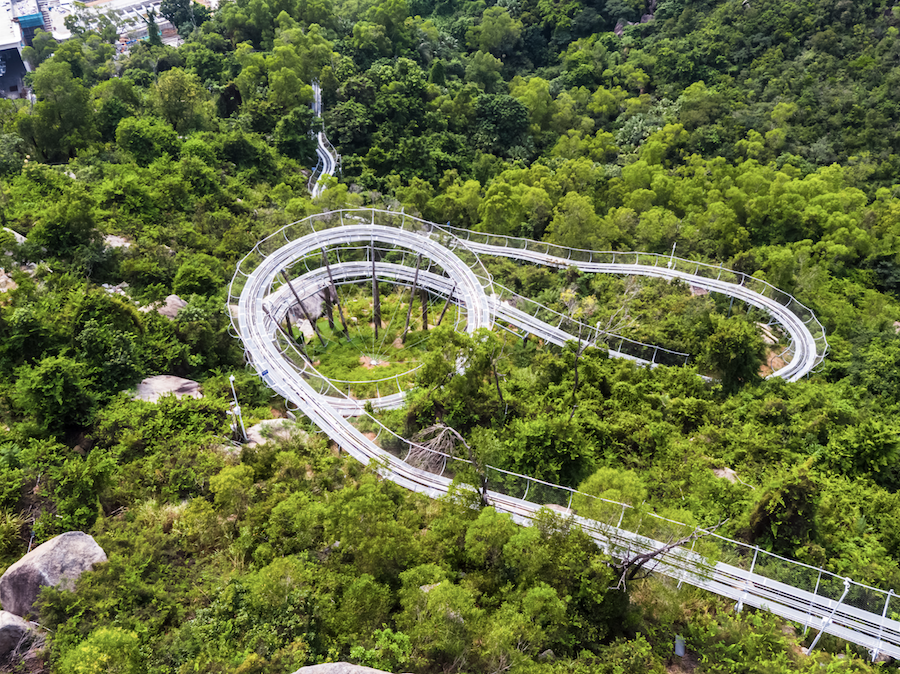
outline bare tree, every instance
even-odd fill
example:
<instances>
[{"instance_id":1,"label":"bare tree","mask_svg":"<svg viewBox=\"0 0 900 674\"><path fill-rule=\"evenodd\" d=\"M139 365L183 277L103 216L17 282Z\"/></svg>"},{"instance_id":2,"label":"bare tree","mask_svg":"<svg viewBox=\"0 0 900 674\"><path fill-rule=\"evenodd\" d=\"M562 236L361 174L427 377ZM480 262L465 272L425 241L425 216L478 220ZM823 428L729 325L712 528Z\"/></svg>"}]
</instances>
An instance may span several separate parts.
<instances>
[{"instance_id":1,"label":"bare tree","mask_svg":"<svg viewBox=\"0 0 900 674\"><path fill-rule=\"evenodd\" d=\"M613 312L607 316L605 321L601 319L594 325L598 334L610 333L617 334L635 325L636 321L629 313L630 303L640 294L641 288L640 282L635 276L629 276L625 278L625 286L621 301Z\"/></svg>"},{"instance_id":2,"label":"bare tree","mask_svg":"<svg viewBox=\"0 0 900 674\"><path fill-rule=\"evenodd\" d=\"M412 436L410 440L411 448L406 461L410 464L431 472L441 472L448 457L453 457L457 445L461 444L466 448L467 458L475 470L479 482L477 486L483 506L489 505L487 494L488 487L486 473L472 448L463 437L454 429L441 422L427 427Z\"/></svg>"},{"instance_id":3,"label":"bare tree","mask_svg":"<svg viewBox=\"0 0 900 674\"><path fill-rule=\"evenodd\" d=\"M623 557L621 561L613 566L619 575L619 580L614 589L626 589L628 582L645 578L652 573L652 563L666 555L673 550L699 540L712 534L729 520L724 520L707 530L698 529L689 535L677 540L670 539L668 543L659 548L650 551L630 553Z\"/></svg>"}]
</instances>

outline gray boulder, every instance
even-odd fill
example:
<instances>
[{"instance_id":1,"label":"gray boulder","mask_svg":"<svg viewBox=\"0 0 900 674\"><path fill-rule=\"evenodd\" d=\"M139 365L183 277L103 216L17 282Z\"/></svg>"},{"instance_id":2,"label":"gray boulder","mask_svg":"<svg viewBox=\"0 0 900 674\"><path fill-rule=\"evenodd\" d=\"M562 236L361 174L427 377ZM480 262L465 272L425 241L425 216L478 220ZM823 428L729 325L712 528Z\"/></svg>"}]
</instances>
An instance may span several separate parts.
<instances>
[{"instance_id":1,"label":"gray boulder","mask_svg":"<svg viewBox=\"0 0 900 674\"><path fill-rule=\"evenodd\" d=\"M173 320L177 317L178 314L188 303L176 295L168 295L163 303L156 303L138 308L141 312L149 312L154 310L161 315Z\"/></svg>"},{"instance_id":2,"label":"gray boulder","mask_svg":"<svg viewBox=\"0 0 900 674\"><path fill-rule=\"evenodd\" d=\"M0 662L6 660L9 655L17 648L31 628L27 622L21 618L7 611L0 611Z\"/></svg>"},{"instance_id":3,"label":"gray boulder","mask_svg":"<svg viewBox=\"0 0 900 674\"><path fill-rule=\"evenodd\" d=\"M184 300L176 295L170 295L166 297L165 304L157 308L157 312L161 315L174 320L178 314L188 303Z\"/></svg>"},{"instance_id":4,"label":"gray boulder","mask_svg":"<svg viewBox=\"0 0 900 674\"><path fill-rule=\"evenodd\" d=\"M172 394L179 398L184 397L202 398L199 382L170 375L159 375L143 379L138 386L134 399L156 403L163 395Z\"/></svg>"},{"instance_id":5,"label":"gray boulder","mask_svg":"<svg viewBox=\"0 0 900 674\"><path fill-rule=\"evenodd\" d=\"M19 616L24 616L30 612L41 588L46 585L64 589L74 589L75 580L85 571L92 569L95 564L108 561L106 554L90 535L80 532L67 532L47 541L27 554L7 569L0 579L0 604L4 610Z\"/></svg>"},{"instance_id":6,"label":"gray boulder","mask_svg":"<svg viewBox=\"0 0 900 674\"><path fill-rule=\"evenodd\" d=\"M345 662L340 662L336 663L328 663L309 666L300 668L293 674L391 674L384 671Z\"/></svg>"},{"instance_id":7,"label":"gray boulder","mask_svg":"<svg viewBox=\"0 0 900 674\"><path fill-rule=\"evenodd\" d=\"M253 426L247 429L248 446L251 447L258 445L264 444L270 440L281 442L290 439L294 433L303 432L299 428L296 423L286 419L271 419L264 420Z\"/></svg>"}]
</instances>

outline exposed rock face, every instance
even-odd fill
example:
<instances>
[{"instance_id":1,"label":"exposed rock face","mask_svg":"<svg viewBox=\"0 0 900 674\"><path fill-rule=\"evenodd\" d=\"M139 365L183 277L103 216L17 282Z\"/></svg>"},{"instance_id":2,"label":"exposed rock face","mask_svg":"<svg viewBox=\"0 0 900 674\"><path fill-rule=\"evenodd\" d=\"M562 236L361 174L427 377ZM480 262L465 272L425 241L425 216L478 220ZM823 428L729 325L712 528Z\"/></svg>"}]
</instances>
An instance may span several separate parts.
<instances>
[{"instance_id":1,"label":"exposed rock face","mask_svg":"<svg viewBox=\"0 0 900 674\"><path fill-rule=\"evenodd\" d=\"M4 610L19 616L23 616L30 612L41 587L50 586L73 589L75 581L83 572L92 569L95 564L107 561L107 556L91 536L82 532L67 532L56 537L39 546L8 568L0 579L0 603Z\"/></svg>"},{"instance_id":2,"label":"exposed rock face","mask_svg":"<svg viewBox=\"0 0 900 674\"><path fill-rule=\"evenodd\" d=\"M175 319L182 308L184 308L189 303L178 296L173 294L166 297L165 304L156 309L158 313L171 319Z\"/></svg>"},{"instance_id":3,"label":"exposed rock face","mask_svg":"<svg viewBox=\"0 0 900 674\"><path fill-rule=\"evenodd\" d=\"M142 312L149 312L154 311L172 320L176 318L181 309L187 306L187 302L178 296L173 294L166 297L164 304L157 302L139 308L138 310Z\"/></svg>"},{"instance_id":4,"label":"exposed rock face","mask_svg":"<svg viewBox=\"0 0 900 674\"><path fill-rule=\"evenodd\" d=\"M129 248L132 244L125 238L120 236L114 235L108 235L104 237L104 243L107 247L112 248Z\"/></svg>"},{"instance_id":5,"label":"exposed rock face","mask_svg":"<svg viewBox=\"0 0 900 674\"><path fill-rule=\"evenodd\" d=\"M16 289L18 286L13 280L10 275L8 275L4 269L0 268L0 292L7 292Z\"/></svg>"},{"instance_id":6,"label":"exposed rock face","mask_svg":"<svg viewBox=\"0 0 900 674\"><path fill-rule=\"evenodd\" d=\"M196 398L201 398L200 384L195 381L169 375L159 375L142 380L138 386L134 399L152 402L157 402L162 395L173 394L177 397L186 396Z\"/></svg>"},{"instance_id":7,"label":"exposed rock face","mask_svg":"<svg viewBox=\"0 0 900 674\"><path fill-rule=\"evenodd\" d=\"M384 671L339 661L338 663L327 663L299 668L294 674L391 674Z\"/></svg>"},{"instance_id":8,"label":"exposed rock face","mask_svg":"<svg viewBox=\"0 0 900 674\"><path fill-rule=\"evenodd\" d=\"M263 444L270 440L276 440L281 441L289 439L293 433L298 431L296 424L286 419L272 419L268 420L264 420L253 426L247 429L248 445L252 447L259 444Z\"/></svg>"},{"instance_id":9,"label":"exposed rock face","mask_svg":"<svg viewBox=\"0 0 900 674\"><path fill-rule=\"evenodd\" d=\"M295 323L305 319L307 314L314 320L318 319L325 314L324 305L327 301L331 305L335 304L335 300L332 296L331 287L326 287L304 299L302 303L305 313L298 305L294 304L289 310L291 318Z\"/></svg>"},{"instance_id":10,"label":"exposed rock face","mask_svg":"<svg viewBox=\"0 0 900 674\"><path fill-rule=\"evenodd\" d=\"M7 611L0 611L0 662L4 661L9 655L20 643L30 629L29 624L21 618Z\"/></svg>"},{"instance_id":11,"label":"exposed rock face","mask_svg":"<svg viewBox=\"0 0 900 674\"><path fill-rule=\"evenodd\" d=\"M17 244L24 244L26 240L25 236L7 227L3 227L4 231L12 234Z\"/></svg>"}]
</instances>

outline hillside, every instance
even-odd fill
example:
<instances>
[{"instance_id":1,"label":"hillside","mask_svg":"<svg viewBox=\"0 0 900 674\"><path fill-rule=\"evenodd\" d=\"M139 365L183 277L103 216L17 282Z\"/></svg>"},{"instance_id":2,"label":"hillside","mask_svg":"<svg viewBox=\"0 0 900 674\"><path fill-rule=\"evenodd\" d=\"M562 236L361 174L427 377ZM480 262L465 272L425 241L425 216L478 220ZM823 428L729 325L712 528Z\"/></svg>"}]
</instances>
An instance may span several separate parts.
<instances>
[{"instance_id":1,"label":"hillside","mask_svg":"<svg viewBox=\"0 0 900 674\"><path fill-rule=\"evenodd\" d=\"M890 670L828 636L804 656L816 633L655 577L619 587L614 563L567 519L549 514L526 530L466 495L434 501L401 490L339 453L302 417L290 439L248 447L231 443L232 374L246 425L290 412L245 363L242 343L231 334L227 287L240 260L263 238L308 215L340 208L388 208L458 227L584 249L648 252L723 265L773 284L812 310L827 330L828 358L801 382L768 378L786 346L759 311L679 282L551 269L485 255L484 271L509 290L592 327L691 356L686 367L643 368L572 343L562 348L498 331L476 339L434 327L443 304L426 293L420 314L406 285L384 283L376 303L365 283L342 286L340 298L357 340L342 341L324 315L306 348L327 375L339 379L391 377L415 366L406 408L376 413L380 422L407 438L444 423L462 435L477 462L565 485L725 535L885 590L900 586L898 409L900 405L900 130L894 93L900 73L900 9L886 2L817 1L471 0L233 0L212 12L183 0L165 0L163 10L184 38L177 49L152 36L117 55L110 18L79 8L71 40L58 44L41 32L24 52L35 99L0 99L0 240L5 256L0 329L0 571L55 534L91 532L110 558L69 592L47 589L34 615L47 644L5 664L9 672L288 673L307 663L344 659L403 672L753 672ZM205 397L145 403L130 395L139 381L158 374L199 380ZM307 188L316 160L313 132L323 127L340 156L340 174L314 199ZM314 79L322 86L323 117L312 111ZM478 366L450 377L462 353ZM672 655L678 633L687 640L687 659ZM299 341L299 316L283 329Z\"/></svg>"}]
</instances>

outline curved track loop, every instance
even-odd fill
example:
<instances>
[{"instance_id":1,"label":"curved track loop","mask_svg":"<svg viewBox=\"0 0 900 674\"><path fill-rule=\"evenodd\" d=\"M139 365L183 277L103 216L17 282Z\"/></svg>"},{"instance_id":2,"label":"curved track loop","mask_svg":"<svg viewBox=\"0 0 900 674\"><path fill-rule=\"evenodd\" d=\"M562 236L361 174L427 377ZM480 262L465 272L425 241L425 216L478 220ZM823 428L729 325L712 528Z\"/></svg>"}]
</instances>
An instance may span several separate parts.
<instances>
[{"instance_id":1,"label":"curved track loop","mask_svg":"<svg viewBox=\"0 0 900 674\"><path fill-rule=\"evenodd\" d=\"M298 365L288 357L276 323L292 303L293 295L276 286L276 275L322 249L362 242L378 242L420 253L435 261L442 272L420 274L420 282L439 294L451 296L466 312L468 331L491 326L499 302L485 292L486 279L480 278L450 247L464 253L500 255L558 267L574 265L594 273L637 274L681 279L690 284L733 296L769 312L792 337L795 347L794 359L776 374L793 381L807 373L824 355L824 336L815 337L805 323L818 324L812 316L806 321L776 300L749 288L744 281L729 282L679 270L674 258L654 256L664 264L596 262L558 254L560 250L540 252L493 243L465 241L430 223L423 227L403 217L401 229L360 223L356 214L351 225L315 231L316 219L286 228L258 246L241 264L232 283L232 293L239 292L235 325L251 363L270 387L293 404L342 449L364 464L376 461L380 475L406 488L436 498L448 493L452 480L443 473L456 458L444 455L439 474L417 468L385 450L354 427L344 415L360 412L359 401L348 400L309 364ZM829 633L879 653L900 657L900 622L887 618L891 594L711 533L731 563L709 561L692 548L675 548L656 558L652 570L736 600L738 608L747 605L762 608L811 628ZM572 504L598 514L605 509L613 514L592 519L572 515L601 548L620 558L665 547L659 538L682 537L692 529L646 513L632 531L620 526L630 506L603 500L524 476L486 467L489 475L497 477L494 490L485 492L489 503L521 524L529 524L543 504L526 499L548 500L570 515ZM332 266L332 275L342 279L371 276L371 263L339 262ZM294 277L299 290L307 295L323 287L326 279L318 269ZM375 264L377 275L409 284L410 268L383 262ZM516 317L522 328L551 336L553 329L525 312ZM381 425L382 442L415 448ZM346 213L319 215L332 225Z\"/></svg>"}]
</instances>

